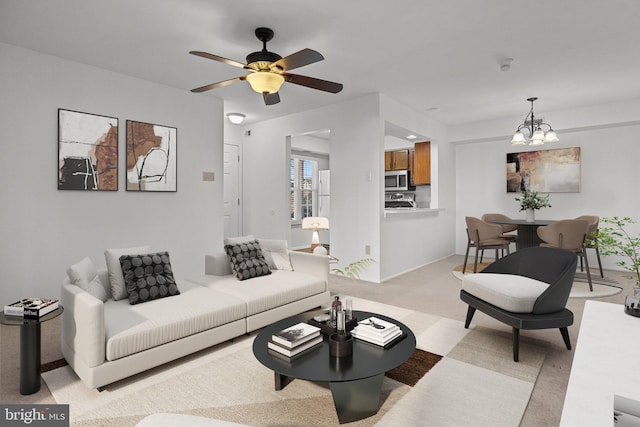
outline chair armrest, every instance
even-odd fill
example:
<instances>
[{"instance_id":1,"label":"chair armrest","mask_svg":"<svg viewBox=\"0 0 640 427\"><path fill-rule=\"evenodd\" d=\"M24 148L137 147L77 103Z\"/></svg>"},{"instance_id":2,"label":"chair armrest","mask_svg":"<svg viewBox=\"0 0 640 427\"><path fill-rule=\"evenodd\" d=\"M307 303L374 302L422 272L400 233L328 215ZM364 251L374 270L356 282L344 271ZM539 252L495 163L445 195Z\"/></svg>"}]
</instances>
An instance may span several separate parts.
<instances>
[{"instance_id":1,"label":"chair armrest","mask_svg":"<svg viewBox=\"0 0 640 427\"><path fill-rule=\"evenodd\" d=\"M294 271L307 274L313 275L320 278L325 281L328 290L329 268L329 257L322 255L318 255L296 251L289 251L290 260Z\"/></svg>"},{"instance_id":2,"label":"chair armrest","mask_svg":"<svg viewBox=\"0 0 640 427\"><path fill-rule=\"evenodd\" d=\"M64 308L62 316L62 342L72 349L77 356L89 367L95 367L105 362L106 348L106 339L104 315L104 303L79 287L71 284L65 277L61 291L61 303Z\"/></svg>"}]
</instances>

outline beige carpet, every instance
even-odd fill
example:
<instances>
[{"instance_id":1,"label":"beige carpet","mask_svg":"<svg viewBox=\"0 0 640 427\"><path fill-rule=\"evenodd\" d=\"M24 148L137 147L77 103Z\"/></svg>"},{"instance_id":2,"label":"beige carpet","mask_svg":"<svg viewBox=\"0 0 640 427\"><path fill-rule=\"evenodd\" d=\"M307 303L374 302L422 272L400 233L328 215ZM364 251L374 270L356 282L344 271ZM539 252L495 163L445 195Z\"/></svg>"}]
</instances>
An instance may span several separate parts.
<instances>
[{"instance_id":1,"label":"beige carpet","mask_svg":"<svg viewBox=\"0 0 640 427\"><path fill-rule=\"evenodd\" d=\"M593 291L589 287L588 280L585 273L576 272L574 281L570 295L570 298L599 298L612 296L622 292L622 287L617 281L606 278L602 278L598 275L592 272L592 283ZM459 265L452 270L453 275L461 281L463 277L462 270L463 266ZM482 271L489 263L478 264L477 272ZM467 265L465 274L472 274L473 264L470 269Z\"/></svg>"},{"instance_id":2,"label":"beige carpet","mask_svg":"<svg viewBox=\"0 0 640 427\"><path fill-rule=\"evenodd\" d=\"M256 426L339 426L327 384L296 380L280 391L274 391L274 374L256 361L250 348L254 337L250 336L222 345L108 386L103 392L87 389L68 366L44 373L43 378L57 402L70 404L71 426L133 426L146 415L161 412L183 413L221 419ZM355 426L518 426L528 402L547 350L546 343L523 339L521 345L521 363L512 362L511 335L485 328L464 329L462 322L353 297L355 309L376 312L398 319L411 328L417 338L418 348L444 357L412 387L384 377L381 409L376 416L348 424Z\"/></svg>"}]
</instances>

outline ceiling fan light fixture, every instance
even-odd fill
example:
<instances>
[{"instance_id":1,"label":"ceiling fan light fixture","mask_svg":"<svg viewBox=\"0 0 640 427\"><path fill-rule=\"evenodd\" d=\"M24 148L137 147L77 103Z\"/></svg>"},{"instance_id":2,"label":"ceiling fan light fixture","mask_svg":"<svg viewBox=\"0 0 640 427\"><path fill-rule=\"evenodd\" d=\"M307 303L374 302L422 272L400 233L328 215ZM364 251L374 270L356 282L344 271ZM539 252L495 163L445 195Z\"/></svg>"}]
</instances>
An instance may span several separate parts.
<instances>
[{"instance_id":1,"label":"ceiling fan light fixture","mask_svg":"<svg viewBox=\"0 0 640 427\"><path fill-rule=\"evenodd\" d=\"M266 92L270 94L278 92L285 80L283 76L277 73L266 71L259 71L248 75L247 75L246 79L254 91L262 94Z\"/></svg>"},{"instance_id":2,"label":"ceiling fan light fixture","mask_svg":"<svg viewBox=\"0 0 640 427\"><path fill-rule=\"evenodd\" d=\"M239 125L243 122L246 116L244 114L238 113L227 113L226 115L229 121L233 124Z\"/></svg>"}]
</instances>

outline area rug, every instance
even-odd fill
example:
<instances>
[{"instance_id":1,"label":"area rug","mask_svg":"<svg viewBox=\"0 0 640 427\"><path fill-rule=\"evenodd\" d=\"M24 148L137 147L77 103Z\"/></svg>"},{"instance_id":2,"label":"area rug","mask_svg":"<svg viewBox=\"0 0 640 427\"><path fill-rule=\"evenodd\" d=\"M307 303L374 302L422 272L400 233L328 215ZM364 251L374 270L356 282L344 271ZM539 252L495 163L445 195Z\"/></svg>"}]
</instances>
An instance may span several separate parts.
<instances>
[{"instance_id":1,"label":"area rug","mask_svg":"<svg viewBox=\"0 0 640 427\"><path fill-rule=\"evenodd\" d=\"M256 426L339 426L328 384L296 380L280 391L274 391L274 374L256 361L251 349L255 334L204 351L110 385L102 392L86 388L67 365L42 374L56 402L70 404L71 427L133 426L147 415L162 412L196 415ZM409 327L416 335L419 351L396 373L384 378L380 411L375 416L348 424L352 426L512 426L519 425L547 351L547 344L523 337L521 344L521 362L513 363L510 334L481 327L465 329L463 322L352 297L355 309L380 313L399 320Z\"/></svg>"},{"instance_id":2,"label":"area rug","mask_svg":"<svg viewBox=\"0 0 640 427\"><path fill-rule=\"evenodd\" d=\"M575 276L569 298L598 298L611 296L621 292L622 288L618 282L612 279L602 278L595 273L591 275L593 291L589 289L588 281L586 273L577 272ZM454 268L452 272L454 276L460 280L463 280L462 265ZM470 269L468 264L464 274L472 274L473 263ZM478 265L477 271L480 272L488 265L483 263L483 265Z\"/></svg>"}]
</instances>

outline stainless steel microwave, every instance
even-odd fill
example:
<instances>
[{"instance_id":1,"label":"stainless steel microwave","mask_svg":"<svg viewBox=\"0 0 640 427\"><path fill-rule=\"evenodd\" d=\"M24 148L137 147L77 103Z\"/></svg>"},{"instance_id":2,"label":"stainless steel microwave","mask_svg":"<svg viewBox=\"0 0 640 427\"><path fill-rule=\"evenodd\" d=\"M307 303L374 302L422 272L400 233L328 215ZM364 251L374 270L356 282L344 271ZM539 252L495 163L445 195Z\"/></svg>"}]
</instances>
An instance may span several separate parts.
<instances>
[{"instance_id":1,"label":"stainless steel microwave","mask_svg":"<svg viewBox=\"0 0 640 427\"><path fill-rule=\"evenodd\" d=\"M385 191L411 191L415 190L415 186L410 184L410 172L407 170L400 170L396 171L385 171Z\"/></svg>"}]
</instances>

